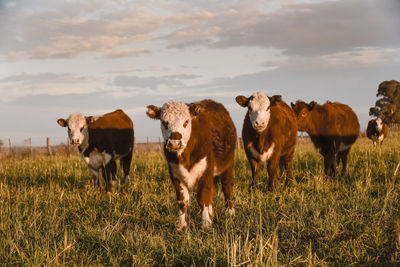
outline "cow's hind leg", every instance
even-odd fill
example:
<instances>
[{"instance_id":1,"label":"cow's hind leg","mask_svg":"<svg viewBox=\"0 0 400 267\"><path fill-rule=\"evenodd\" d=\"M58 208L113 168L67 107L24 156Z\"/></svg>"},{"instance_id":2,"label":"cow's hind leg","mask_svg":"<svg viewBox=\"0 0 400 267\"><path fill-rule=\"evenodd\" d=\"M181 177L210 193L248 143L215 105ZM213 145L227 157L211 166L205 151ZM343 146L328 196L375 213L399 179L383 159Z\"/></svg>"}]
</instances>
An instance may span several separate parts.
<instances>
[{"instance_id":1,"label":"cow's hind leg","mask_svg":"<svg viewBox=\"0 0 400 267\"><path fill-rule=\"evenodd\" d=\"M329 153L326 155L324 155L324 167L325 175L334 177L336 173L335 166L335 154L333 153Z\"/></svg>"},{"instance_id":2,"label":"cow's hind leg","mask_svg":"<svg viewBox=\"0 0 400 267\"><path fill-rule=\"evenodd\" d=\"M111 161L111 162L107 164L102 168L103 176L103 177L105 181L105 185L106 191L107 193L111 193L112 186L111 185L111 172L112 166L111 166L113 161Z\"/></svg>"},{"instance_id":3,"label":"cow's hind leg","mask_svg":"<svg viewBox=\"0 0 400 267\"><path fill-rule=\"evenodd\" d=\"M124 181L125 185L128 185L130 180L130 178L129 174L131 165L132 157L132 149L126 156L120 159L121 164L123 168L124 176Z\"/></svg>"},{"instance_id":4,"label":"cow's hind leg","mask_svg":"<svg viewBox=\"0 0 400 267\"><path fill-rule=\"evenodd\" d=\"M116 173L117 173L117 166L116 161L113 160L109 162L109 168L111 176L112 186L116 186L118 185L118 181Z\"/></svg>"},{"instance_id":5,"label":"cow's hind leg","mask_svg":"<svg viewBox=\"0 0 400 267\"><path fill-rule=\"evenodd\" d=\"M290 156L285 157L283 163L284 163L284 167L286 171L287 176L286 179L285 184L287 185L291 185L293 182L293 178L291 170L292 168L292 161L293 157L292 155Z\"/></svg>"},{"instance_id":6,"label":"cow's hind leg","mask_svg":"<svg viewBox=\"0 0 400 267\"><path fill-rule=\"evenodd\" d=\"M220 178L222 186L223 193L225 198L225 207L227 211L230 215L234 215L235 213L234 207L233 205L232 196L234 180L234 174L233 161L231 165L225 172L224 172L220 174Z\"/></svg>"},{"instance_id":7,"label":"cow's hind leg","mask_svg":"<svg viewBox=\"0 0 400 267\"><path fill-rule=\"evenodd\" d=\"M350 147L349 149L342 151L339 153L341 159L342 165L342 173L341 173L343 177L346 173L347 169L347 158L350 151Z\"/></svg>"}]
</instances>

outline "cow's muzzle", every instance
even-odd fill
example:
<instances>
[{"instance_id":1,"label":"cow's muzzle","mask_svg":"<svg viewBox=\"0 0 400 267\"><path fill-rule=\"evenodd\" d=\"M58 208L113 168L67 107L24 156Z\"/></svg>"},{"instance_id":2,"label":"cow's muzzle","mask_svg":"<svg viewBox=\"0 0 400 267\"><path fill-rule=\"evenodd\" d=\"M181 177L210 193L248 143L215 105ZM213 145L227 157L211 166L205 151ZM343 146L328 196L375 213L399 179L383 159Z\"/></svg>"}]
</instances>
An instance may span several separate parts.
<instances>
[{"instance_id":1,"label":"cow's muzzle","mask_svg":"<svg viewBox=\"0 0 400 267\"><path fill-rule=\"evenodd\" d=\"M181 134L177 132L173 132L170 136L171 137L167 140L166 145L167 150L172 151L170 152L175 152L179 150L183 147L182 139L182 135Z\"/></svg>"},{"instance_id":2,"label":"cow's muzzle","mask_svg":"<svg viewBox=\"0 0 400 267\"><path fill-rule=\"evenodd\" d=\"M79 146L80 145L79 138L74 138L72 139L71 140L71 144L77 146Z\"/></svg>"}]
</instances>

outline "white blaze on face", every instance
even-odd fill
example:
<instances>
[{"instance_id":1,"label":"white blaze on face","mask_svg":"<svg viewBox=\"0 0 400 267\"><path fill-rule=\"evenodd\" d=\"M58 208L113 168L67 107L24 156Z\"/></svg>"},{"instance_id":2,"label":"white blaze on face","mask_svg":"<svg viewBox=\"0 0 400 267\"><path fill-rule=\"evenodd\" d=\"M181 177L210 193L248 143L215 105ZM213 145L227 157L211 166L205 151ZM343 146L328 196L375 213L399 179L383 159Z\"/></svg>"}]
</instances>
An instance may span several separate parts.
<instances>
[{"instance_id":1,"label":"white blaze on face","mask_svg":"<svg viewBox=\"0 0 400 267\"><path fill-rule=\"evenodd\" d=\"M88 142L88 133L86 119L83 115L79 113L75 113L75 114L70 115L68 119L67 118L68 129L68 133L71 143L77 145L81 145Z\"/></svg>"},{"instance_id":2,"label":"white blaze on face","mask_svg":"<svg viewBox=\"0 0 400 267\"><path fill-rule=\"evenodd\" d=\"M379 132L382 131L383 123L381 118L377 118L376 121L377 128Z\"/></svg>"},{"instance_id":3,"label":"white blaze on face","mask_svg":"<svg viewBox=\"0 0 400 267\"><path fill-rule=\"evenodd\" d=\"M168 141L177 142L176 138L171 139L171 134L175 133L179 133L181 135L180 144L180 149L177 151L178 153L184 150L190 138L191 132L191 117L188 106L184 103L180 102L170 101L162 106L160 116L161 124L161 128L165 144L166 142L166 145Z\"/></svg>"},{"instance_id":4,"label":"white blaze on face","mask_svg":"<svg viewBox=\"0 0 400 267\"><path fill-rule=\"evenodd\" d=\"M270 117L270 109L269 111L270 103L269 99L264 93L260 92L258 92L253 94L249 101L248 108L249 106L249 115L251 123L253 127L257 132L261 132L265 130L268 124Z\"/></svg>"}]
</instances>

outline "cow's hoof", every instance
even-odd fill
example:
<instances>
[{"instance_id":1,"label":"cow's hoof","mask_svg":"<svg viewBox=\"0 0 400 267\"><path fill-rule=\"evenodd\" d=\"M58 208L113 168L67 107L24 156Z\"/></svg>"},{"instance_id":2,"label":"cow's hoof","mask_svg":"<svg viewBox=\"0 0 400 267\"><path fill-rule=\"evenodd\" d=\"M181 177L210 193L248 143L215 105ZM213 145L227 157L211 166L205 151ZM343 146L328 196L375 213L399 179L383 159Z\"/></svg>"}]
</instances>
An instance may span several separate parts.
<instances>
[{"instance_id":1,"label":"cow's hoof","mask_svg":"<svg viewBox=\"0 0 400 267\"><path fill-rule=\"evenodd\" d=\"M227 213L231 216L235 216L235 210L232 206L232 208L228 208L227 211Z\"/></svg>"}]
</instances>

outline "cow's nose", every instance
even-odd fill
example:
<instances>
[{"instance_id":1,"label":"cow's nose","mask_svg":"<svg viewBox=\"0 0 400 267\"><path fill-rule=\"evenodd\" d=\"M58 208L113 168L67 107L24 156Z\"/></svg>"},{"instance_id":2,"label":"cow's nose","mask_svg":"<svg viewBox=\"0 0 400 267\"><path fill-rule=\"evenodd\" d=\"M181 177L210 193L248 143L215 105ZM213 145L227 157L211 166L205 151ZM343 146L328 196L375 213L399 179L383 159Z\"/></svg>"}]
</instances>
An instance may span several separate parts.
<instances>
[{"instance_id":1,"label":"cow's nose","mask_svg":"<svg viewBox=\"0 0 400 267\"><path fill-rule=\"evenodd\" d=\"M79 144L79 138L72 138L71 143L74 144Z\"/></svg>"},{"instance_id":2,"label":"cow's nose","mask_svg":"<svg viewBox=\"0 0 400 267\"><path fill-rule=\"evenodd\" d=\"M169 139L167 143L167 148L173 150L177 150L181 148L182 144L181 140L171 139Z\"/></svg>"},{"instance_id":3,"label":"cow's nose","mask_svg":"<svg viewBox=\"0 0 400 267\"><path fill-rule=\"evenodd\" d=\"M262 121L257 120L256 122L255 120L255 126L259 127L264 125L264 122Z\"/></svg>"}]
</instances>

